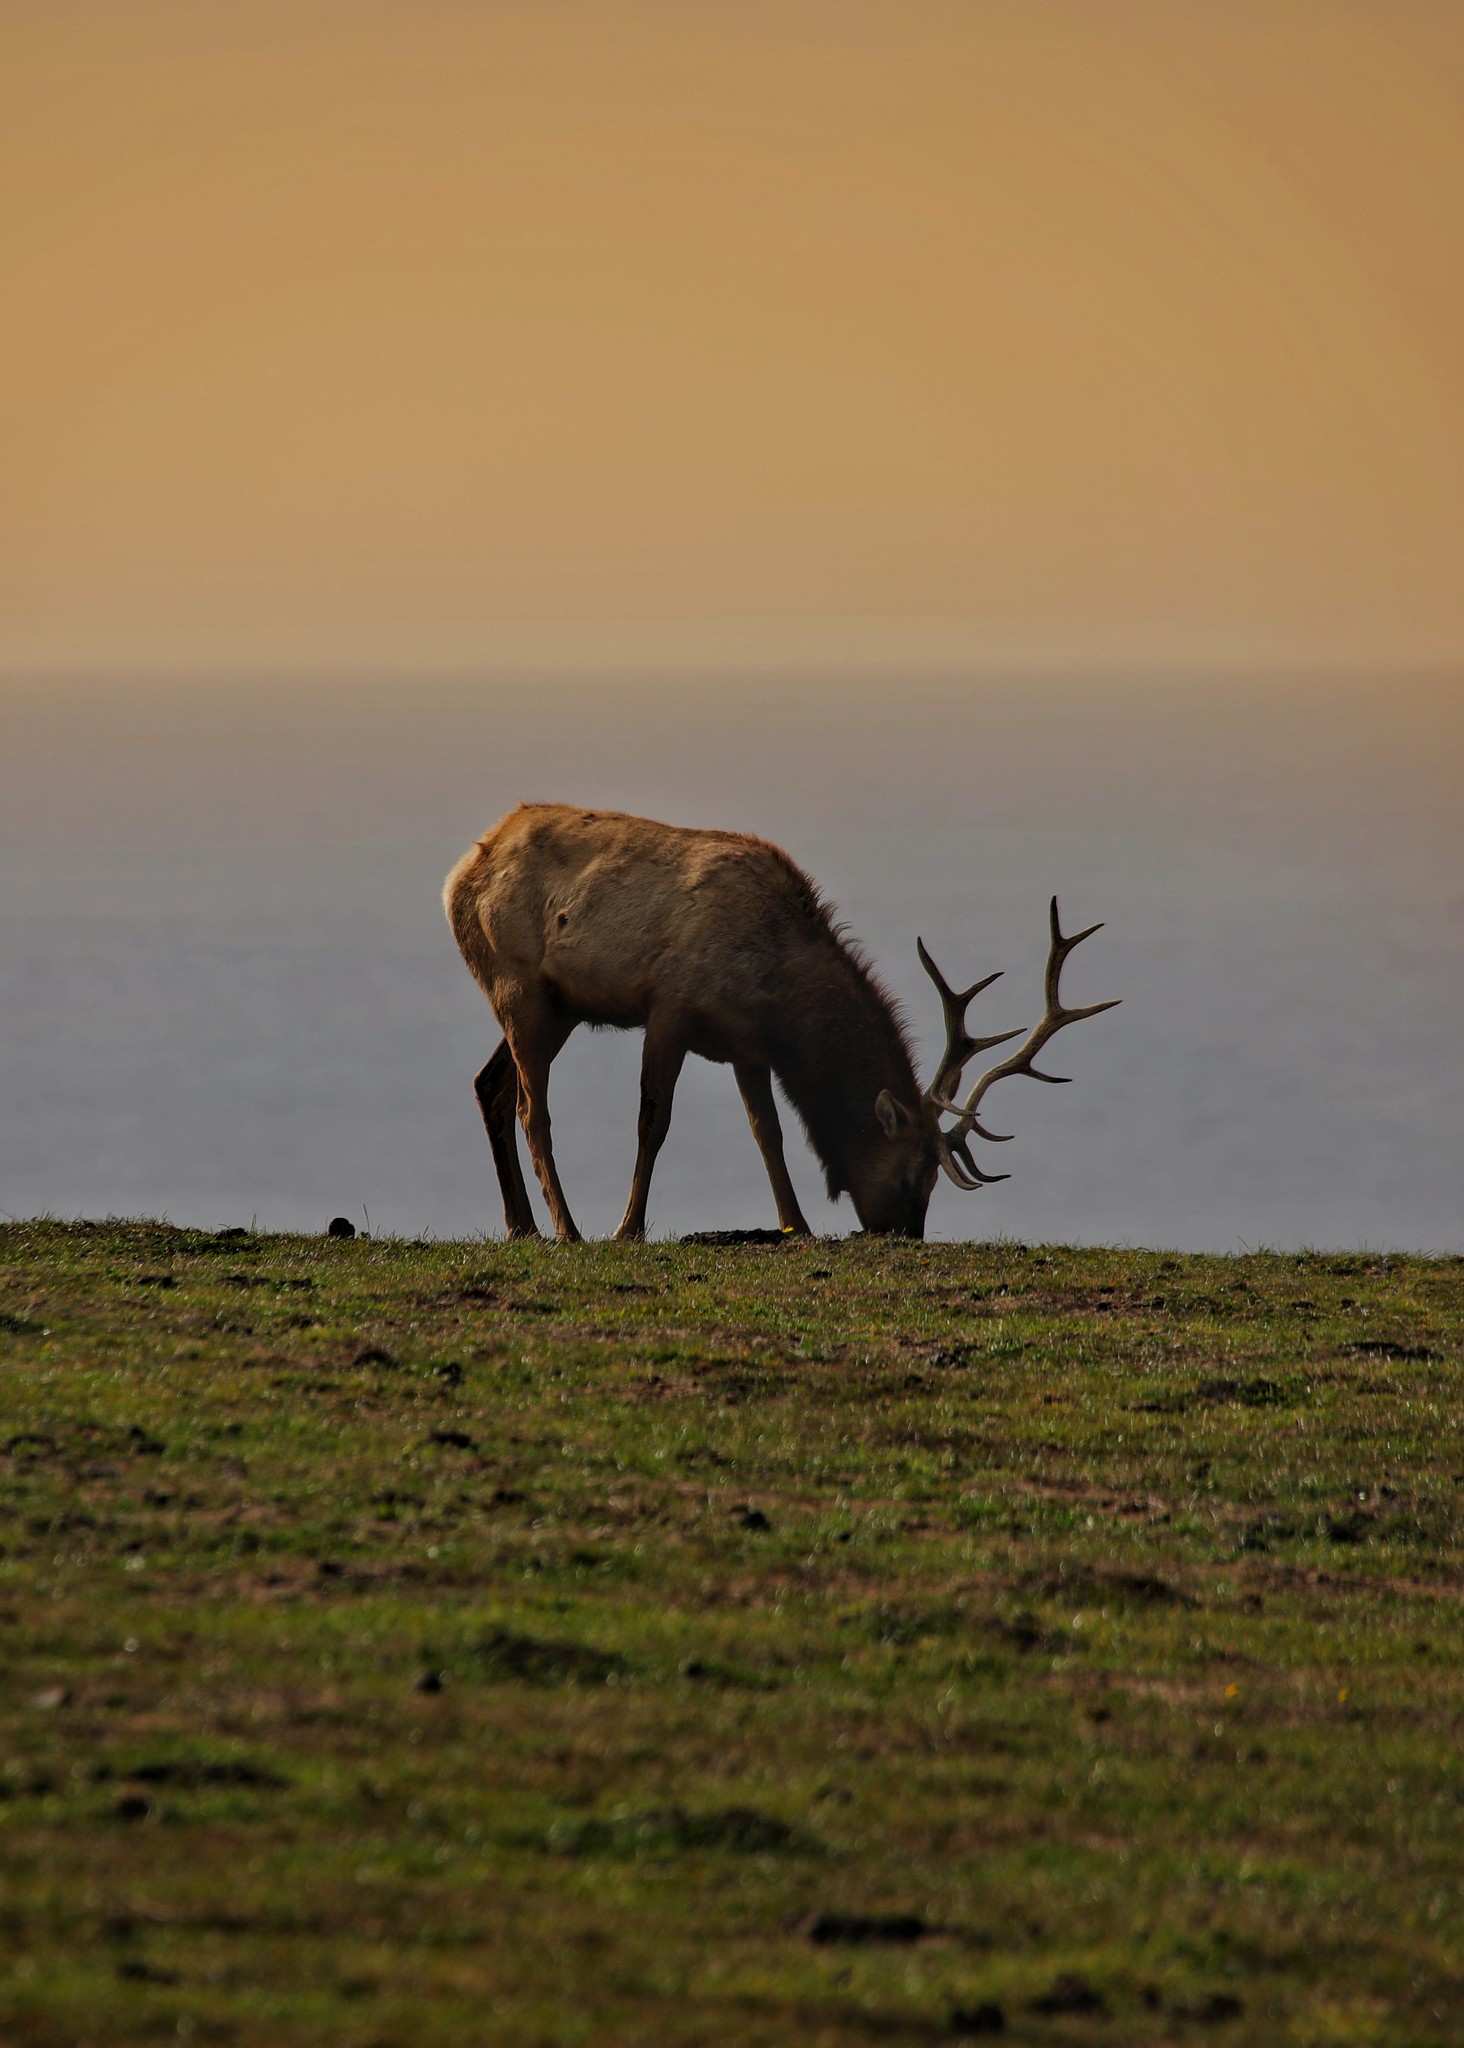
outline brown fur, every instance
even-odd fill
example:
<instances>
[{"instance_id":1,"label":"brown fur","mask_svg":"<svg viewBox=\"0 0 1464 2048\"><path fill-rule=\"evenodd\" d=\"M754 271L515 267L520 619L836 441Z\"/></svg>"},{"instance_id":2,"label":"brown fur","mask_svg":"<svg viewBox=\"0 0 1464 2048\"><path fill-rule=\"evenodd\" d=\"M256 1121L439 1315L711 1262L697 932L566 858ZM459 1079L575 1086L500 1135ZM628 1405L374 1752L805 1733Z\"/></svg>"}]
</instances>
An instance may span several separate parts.
<instances>
[{"instance_id":1,"label":"brown fur","mask_svg":"<svg viewBox=\"0 0 1464 2048\"><path fill-rule=\"evenodd\" d=\"M511 1128L516 1107L559 1236L577 1236L554 1167L546 1094L549 1065L578 1023L645 1029L640 1144L631 1198L617 1235L642 1235L651 1168L665 1134L677 1075L686 1053L733 1065L786 1228L807 1230L787 1175L769 1074L777 1074L823 1164L830 1195L850 1191L865 1227L919 1235L936 1170L932 1117L916 1081L909 1042L896 1007L857 948L840 931L814 885L778 847L744 834L676 827L619 813L523 803L466 854L447 880L443 901L460 950L503 1027L505 1041L477 1079L478 1096L495 1155L511 1235L535 1229ZM876 1114L876 1100L886 1092L896 1107L890 1132Z\"/></svg>"}]
</instances>

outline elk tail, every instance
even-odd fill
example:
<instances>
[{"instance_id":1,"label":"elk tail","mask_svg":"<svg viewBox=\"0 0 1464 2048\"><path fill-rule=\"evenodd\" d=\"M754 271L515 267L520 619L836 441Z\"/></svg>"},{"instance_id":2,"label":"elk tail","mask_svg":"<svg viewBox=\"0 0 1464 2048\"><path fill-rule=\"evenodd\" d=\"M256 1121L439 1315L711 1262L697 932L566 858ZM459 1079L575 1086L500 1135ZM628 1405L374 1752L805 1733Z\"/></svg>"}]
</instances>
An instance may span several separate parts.
<instances>
[{"instance_id":1,"label":"elk tail","mask_svg":"<svg viewBox=\"0 0 1464 2048\"><path fill-rule=\"evenodd\" d=\"M446 879L443 892L443 902L448 922L467 966L486 995L490 989L491 955L479 912L479 893L483 879L483 848L476 844L465 854Z\"/></svg>"}]
</instances>

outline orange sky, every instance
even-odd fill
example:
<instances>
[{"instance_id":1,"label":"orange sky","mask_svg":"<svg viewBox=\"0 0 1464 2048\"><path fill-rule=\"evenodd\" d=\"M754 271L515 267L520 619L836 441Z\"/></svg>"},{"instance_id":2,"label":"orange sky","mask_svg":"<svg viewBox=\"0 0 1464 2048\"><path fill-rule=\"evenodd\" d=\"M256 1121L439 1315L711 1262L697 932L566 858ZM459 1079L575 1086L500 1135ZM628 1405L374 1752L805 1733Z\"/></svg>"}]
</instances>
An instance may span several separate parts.
<instances>
[{"instance_id":1,"label":"orange sky","mask_svg":"<svg viewBox=\"0 0 1464 2048\"><path fill-rule=\"evenodd\" d=\"M299 658L798 660L1449 662L1464 656L1464 12L1457 0L441 0L5 0L0 29L0 663Z\"/></svg>"}]
</instances>

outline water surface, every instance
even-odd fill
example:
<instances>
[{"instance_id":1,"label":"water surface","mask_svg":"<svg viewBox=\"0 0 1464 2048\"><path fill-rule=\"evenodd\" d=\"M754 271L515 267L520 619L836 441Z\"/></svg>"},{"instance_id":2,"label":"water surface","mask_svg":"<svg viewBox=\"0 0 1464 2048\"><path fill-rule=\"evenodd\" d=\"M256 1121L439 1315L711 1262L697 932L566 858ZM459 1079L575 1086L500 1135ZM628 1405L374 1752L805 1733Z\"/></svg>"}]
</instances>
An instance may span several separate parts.
<instances>
[{"instance_id":1,"label":"water surface","mask_svg":"<svg viewBox=\"0 0 1464 2048\"><path fill-rule=\"evenodd\" d=\"M437 902L442 876L464 847L519 797L559 798L765 833L814 873L906 1004L927 1064L939 1047L939 1007L914 955L919 931L955 982L1006 969L979 1005L988 1030L1038 1015L1047 895L1059 892L1069 924L1107 921L1069 968L1070 1001L1124 996L1123 1008L1063 1035L1046 1060L1072 1087L1005 1082L989 1100L1010 1182L970 1196L942 1186L931 1214L935 1233L1230 1248L1255 1244L1458 1248L1464 1240L1464 803L1464 685L1445 681L976 681L859 683L300 683L240 678L233 683L6 684L0 694L0 1207L12 1214L165 1214L179 1221L317 1228L339 1210L380 1231L461 1235L500 1228L501 1211L470 1083L497 1033L450 940ZM689 1061L652 1192L653 1230L771 1223L772 1203L730 1073ZM634 1152L638 1036L580 1032L560 1060L551 1097L562 1172L582 1228L605 1232L621 1213ZM793 1175L815 1227L853 1228L851 1210L826 1204L816 1163L790 1132Z\"/></svg>"}]
</instances>

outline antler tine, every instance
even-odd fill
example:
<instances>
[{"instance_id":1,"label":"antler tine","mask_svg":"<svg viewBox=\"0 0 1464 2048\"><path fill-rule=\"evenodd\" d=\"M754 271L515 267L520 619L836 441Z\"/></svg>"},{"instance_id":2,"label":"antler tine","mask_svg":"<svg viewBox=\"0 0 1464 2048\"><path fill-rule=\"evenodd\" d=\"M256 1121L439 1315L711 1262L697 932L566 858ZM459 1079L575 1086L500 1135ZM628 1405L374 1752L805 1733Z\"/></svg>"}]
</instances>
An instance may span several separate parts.
<instances>
[{"instance_id":1,"label":"antler tine","mask_svg":"<svg viewBox=\"0 0 1464 2048\"><path fill-rule=\"evenodd\" d=\"M924 944L923 938L917 936L917 951L923 965L941 993L943 1004L955 1007L957 1017L961 1014L972 998L1001 975L1001 969L974 984L962 993L952 990Z\"/></svg>"},{"instance_id":2,"label":"antler tine","mask_svg":"<svg viewBox=\"0 0 1464 2048\"><path fill-rule=\"evenodd\" d=\"M975 1114L987 1090L1000 1079L1021 1074L1055 1085L1065 1085L1070 1078L1044 1073L1032 1064L1038 1052L1060 1029L1118 1005L1120 998L1076 1008L1064 1007L1060 993L1061 970L1072 949L1102 927L1098 923L1070 936L1061 931L1057 898L1052 897L1050 907L1051 941L1044 979L1045 1014L1020 1047L1005 1060L994 1065L980 1076L961 1106L948 1101L937 1106L954 1111L959 1121L944 1137L950 1146L963 1144L972 1129L986 1137Z\"/></svg>"},{"instance_id":3,"label":"antler tine","mask_svg":"<svg viewBox=\"0 0 1464 2048\"><path fill-rule=\"evenodd\" d=\"M945 1132L938 1132L937 1153L940 1166L957 1186L968 1191L1009 1178L1008 1174L986 1175L975 1162L964 1135L953 1140Z\"/></svg>"},{"instance_id":4,"label":"antler tine","mask_svg":"<svg viewBox=\"0 0 1464 2048\"><path fill-rule=\"evenodd\" d=\"M964 1120L965 1127L986 1141L996 1143L1011 1142L1014 1134L993 1134L983 1126L975 1116L963 1111L959 1104L930 1092L928 1098L937 1110ZM1019 1035L1014 1032L1003 1036L1008 1037Z\"/></svg>"},{"instance_id":5,"label":"antler tine","mask_svg":"<svg viewBox=\"0 0 1464 2048\"><path fill-rule=\"evenodd\" d=\"M963 991L954 991L946 981L921 938L917 937L917 951L922 964L939 991L943 1008L947 1040L946 1049L926 1097L957 1114L954 1106L940 1100L958 1086L965 1067L976 1054L1021 1035L1016 1031L975 1039L965 1029L965 1012L971 1000L1001 976L1001 970L984 977Z\"/></svg>"},{"instance_id":6,"label":"antler tine","mask_svg":"<svg viewBox=\"0 0 1464 2048\"><path fill-rule=\"evenodd\" d=\"M1058 901L1055 895L1050 900L1050 924L1051 942L1044 980L1045 997L1048 1011L1061 1011L1066 1021L1074 1021L1117 1005L1121 998L1075 1010L1064 1010L1059 997L1059 983L1062 966L1075 947L1104 927L1102 920L1073 935L1064 936L1060 927Z\"/></svg>"}]
</instances>

